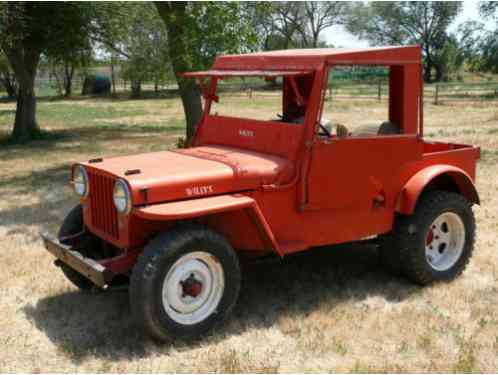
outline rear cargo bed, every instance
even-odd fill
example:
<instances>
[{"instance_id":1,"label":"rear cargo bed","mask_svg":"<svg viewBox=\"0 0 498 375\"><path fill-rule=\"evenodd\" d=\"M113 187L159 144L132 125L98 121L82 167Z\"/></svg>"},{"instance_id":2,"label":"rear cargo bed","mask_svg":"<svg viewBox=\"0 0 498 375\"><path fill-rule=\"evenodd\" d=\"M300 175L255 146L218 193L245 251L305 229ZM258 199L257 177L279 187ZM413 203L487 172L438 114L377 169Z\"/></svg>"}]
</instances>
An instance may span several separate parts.
<instances>
[{"instance_id":1,"label":"rear cargo bed","mask_svg":"<svg viewBox=\"0 0 498 375\"><path fill-rule=\"evenodd\" d=\"M480 157L480 148L470 145L439 142L431 142L423 141L423 160L428 162L453 165L465 170L474 181L475 178L475 170L476 162Z\"/></svg>"}]
</instances>

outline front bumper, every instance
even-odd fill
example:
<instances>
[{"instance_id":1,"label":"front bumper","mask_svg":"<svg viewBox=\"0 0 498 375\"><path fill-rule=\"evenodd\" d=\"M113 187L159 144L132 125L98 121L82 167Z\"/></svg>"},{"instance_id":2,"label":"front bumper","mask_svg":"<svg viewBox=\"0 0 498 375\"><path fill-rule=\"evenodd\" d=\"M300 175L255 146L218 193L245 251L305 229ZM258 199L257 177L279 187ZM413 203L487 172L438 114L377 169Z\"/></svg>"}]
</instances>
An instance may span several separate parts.
<instances>
[{"instance_id":1,"label":"front bumper","mask_svg":"<svg viewBox=\"0 0 498 375\"><path fill-rule=\"evenodd\" d=\"M65 264L81 274L90 280L99 287L103 287L109 283L113 276L112 271L92 259L85 257L80 253L71 249L71 247L61 243L47 233L40 233L41 236L44 242L45 248L57 258L59 262L61 262Z\"/></svg>"}]
</instances>

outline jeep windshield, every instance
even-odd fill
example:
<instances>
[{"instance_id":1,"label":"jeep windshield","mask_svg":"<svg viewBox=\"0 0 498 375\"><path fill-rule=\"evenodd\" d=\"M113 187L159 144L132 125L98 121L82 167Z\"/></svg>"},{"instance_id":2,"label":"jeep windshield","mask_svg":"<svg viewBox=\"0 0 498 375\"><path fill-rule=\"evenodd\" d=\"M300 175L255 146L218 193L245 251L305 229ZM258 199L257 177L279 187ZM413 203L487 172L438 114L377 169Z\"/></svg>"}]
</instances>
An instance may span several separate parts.
<instances>
[{"instance_id":1,"label":"jeep windshield","mask_svg":"<svg viewBox=\"0 0 498 375\"><path fill-rule=\"evenodd\" d=\"M186 73L182 76L195 78L202 90L205 106L206 116L221 116L297 124L303 124L309 101L314 76L313 71L299 70L274 71L268 70L249 70L245 71L233 70L208 70L210 71Z\"/></svg>"}]
</instances>

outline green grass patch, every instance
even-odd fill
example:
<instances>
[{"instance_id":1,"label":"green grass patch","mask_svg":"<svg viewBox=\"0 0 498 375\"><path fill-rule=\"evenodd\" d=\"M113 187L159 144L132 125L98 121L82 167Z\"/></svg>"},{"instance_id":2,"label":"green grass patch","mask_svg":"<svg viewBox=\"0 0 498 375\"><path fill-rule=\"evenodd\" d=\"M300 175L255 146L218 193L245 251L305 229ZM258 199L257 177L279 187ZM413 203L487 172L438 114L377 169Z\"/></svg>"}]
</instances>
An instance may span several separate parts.
<instances>
[{"instance_id":1,"label":"green grass patch","mask_svg":"<svg viewBox=\"0 0 498 375\"><path fill-rule=\"evenodd\" d=\"M98 123L94 125L96 129L100 130L109 131L120 131L143 132L159 132L168 132L183 131L186 125L184 120L176 119L166 121L165 123L150 123L138 124L116 123Z\"/></svg>"},{"instance_id":2,"label":"green grass patch","mask_svg":"<svg viewBox=\"0 0 498 375\"><path fill-rule=\"evenodd\" d=\"M130 109L117 108L112 106L102 106L59 104L46 104L44 103L39 106L37 114L38 116L38 120L42 123L51 123L55 122L70 125L76 124L81 125L87 124L96 120L105 119L116 119L116 118L133 116L146 115L148 112L134 108Z\"/></svg>"}]
</instances>

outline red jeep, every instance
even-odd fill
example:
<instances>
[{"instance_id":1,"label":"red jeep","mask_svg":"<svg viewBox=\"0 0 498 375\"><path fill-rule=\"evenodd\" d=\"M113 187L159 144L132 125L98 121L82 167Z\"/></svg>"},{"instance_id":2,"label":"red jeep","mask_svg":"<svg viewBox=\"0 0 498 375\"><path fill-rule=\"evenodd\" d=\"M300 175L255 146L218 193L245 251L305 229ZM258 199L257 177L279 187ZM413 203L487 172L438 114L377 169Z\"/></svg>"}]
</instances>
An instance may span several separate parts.
<instances>
[{"instance_id":1,"label":"red jeep","mask_svg":"<svg viewBox=\"0 0 498 375\"><path fill-rule=\"evenodd\" d=\"M470 259L474 244L475 222L471 206L480 201L473 182L480 149L469 145L429 142L423 139L423 92L421 54L419 46L381 48L292 50L223 56L217 58L211 70L183 74L198 80L203 93L204 111L190 148L105 159L99 158L72 165L72 185L81 202L66 217L55 240L44 234L46 248L58 258L56 262L70 281L82 289L112 286L128 281L131 308L138 323L150 334L161 340L171 336L193 337L205 332L228 315L237 300L241 276L238 258L243 254L260 255L275 253L281 257L317 246L378 238L381 259L388 268L420 284L451 280L461 273ZM332 70L352 65L383 66L389 73L389 98L386 122L377 125L375 134L356 133L340 125L333 129L324 123L321 115ZM271 120L260 120L222 116L210 109L218 100L217 83L231 77L262 77L282 87L281 117Z\"/></svg>"}]
</instances>

